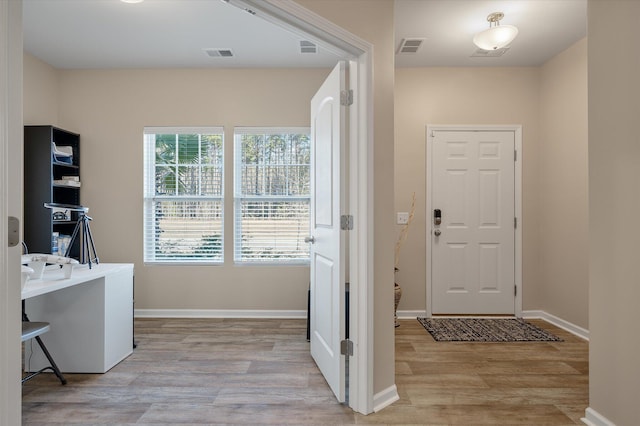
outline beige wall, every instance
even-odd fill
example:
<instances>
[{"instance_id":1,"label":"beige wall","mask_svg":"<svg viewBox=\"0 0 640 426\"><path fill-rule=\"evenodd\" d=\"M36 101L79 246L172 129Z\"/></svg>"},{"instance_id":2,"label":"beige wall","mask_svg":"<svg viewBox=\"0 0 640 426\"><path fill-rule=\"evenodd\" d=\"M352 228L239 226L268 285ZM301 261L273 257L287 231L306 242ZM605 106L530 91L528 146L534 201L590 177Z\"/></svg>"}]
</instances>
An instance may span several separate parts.
<instances>
[{"instance_id":1,"label":"beige wall","mask_svg":"<svg viewBox=\"0 0 640 426\"><path fill-rule=\"evenodd\" d=\"M88 206L93 220L91 226L100 260L104 262L135 262L136 309L222 309L305 310L309 271L305 266L279 267L237 266L233 264L232 244L233 226L233 126L309 126L309 101L328 73L328 69L261 69L249 70L228 69L224 70L59 70L59 126L81 134L82 204ZM144 266L142 257L143 231L142 225L143 163L142 131L145 126L225 126L225 218L225 262L223 266Z\"/></svg>"},{"instance_id":2,"label":"beige wall","mask_svg":"<svg viewBox=\"0 0 640 426\"><path fill-rule=\"evenodd\" d=\"M640 334L637 327L640 322L640 271L638 243L640 239L640 190L640 140L639 136L640 102L640 52L636 43L640 38L640 1L609 1L589 0L588 20L589 160L590 297L589 306L590 346L589 384L590 390L590 408L619 426L637 425L640 418L640 361Z\"/></svg>"},{"instance_id":3,"label":"beige wall","mask_svg":"<svg viewBox=\"0 0 640 426\"><path fill-rule=\"evenodd\" d=\"M540 90L540 124L538 190L539 264L537 280L534 284L537 288L539 308L588 330L588 154L587 73L587 40L583 39L541 67Z\"/></svg>"},{"instance_id":4,"label":"beige wall","mask_svg":"<svg viewBox=\"0 0 640 426\"><path fill-rule=\"evenodd\" d=\"M393 147L394 109L393 97L394 83L394 7L393 0L297 0L295 1L374 45L374 97L373 101L374 113L373 131L374 135L373 151L375 175L373 185L374 203L374 232L373 236L374 264L374 374L374 394L385 390L395 383L394 366L393 289L393 249L395 242L393 223L394 163L393 159L394 151Z\"/></svg>"},{"instance_id":5,"label":"beige wall","mask_svg":"<svg viewBox=\"0 0 640 426\"><path fill-rule=\"evenodd\" d=\"M416 211L407 239L401 249L397 281L404 288L399 310L422 311L426 310L426 224L430 216L425 210L426 201L425 132L427 124L521 124L523 132L523 294L523 310L543 310L584 328L588 327L587 232L586 40L582 40L541 67L513 68L400 68L396 70L395 99L396 106L395 141L395 211L409 211L412 194L416 193ZM396 224L396 233L400 232L401 226Z\"/></svg>"},{"instance_id":6,"label":"beige wall","mask_svg":"<svg viewBox=\"0 0 640 426\"><path fill-rule=\"evenodd\" d=\"M395 202L397 211L409 211L412 194L416 193L416 212L407 239L401 250L397 281L404 288L399 310L426 310L426 221L430 216L425 212L426 198L425 137L427 124L479 124L511 124L522 125L523 143L523 273L524 309L539 309L538 298L533 295L534 284L538 278L538 227L537 214L538 192L536 188L538 155L539 125L539 70L535 68L398 68L396 72L395 96L396 110L395 140L396 182ZM397 233L402 228L396 225Z\"/></svg>"},{"instance_id":7,"label":"beige wall","mask_svg":"<svg viewBox=\"0 0 640 426\"><path fill-rule=\"evenodd\" d=\"M58 121L58 71L48 64L25 52L23 58L23 119L25 125L36 125L40 124L57 125Z\"/></svg>"}]
</instances>

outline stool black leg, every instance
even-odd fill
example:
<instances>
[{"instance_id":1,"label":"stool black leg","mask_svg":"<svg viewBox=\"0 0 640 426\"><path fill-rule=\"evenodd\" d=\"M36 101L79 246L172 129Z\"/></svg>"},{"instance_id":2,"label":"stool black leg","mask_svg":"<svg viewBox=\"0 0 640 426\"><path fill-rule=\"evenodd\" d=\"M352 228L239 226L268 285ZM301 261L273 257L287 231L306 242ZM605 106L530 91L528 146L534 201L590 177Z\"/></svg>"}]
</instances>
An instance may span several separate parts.
<instances>
[{"instance_id":1,"label":"stool black leg","mask_svg":"<svg viewBox=\"0 0 640 426\"><path fill-rule=\"evenodd\" d=\"M44 371L49 369L52 370L61 382L62 385L66 385L67 381L62 374L40 337L36 336L35 338L40 347L48 360L50 364L50 367L46 367L22 379L22 383L30 379ZM30 321L25 311L25 302L26 301L22 300L22 317L23 321Z\"/></svg>"},{"instance_id":2,"label":"stool black leg","mask_svg":"<svg viewBox=\"0 0 640 426\"><path fill-rule=\"evenodd\" d=\"M48 360L51 366L51 368L54 373L60 381L62 385L66 385L67 381L62 374L59 369L46 347L39 336L34 337Z\"/></svg>"}]
</instances>

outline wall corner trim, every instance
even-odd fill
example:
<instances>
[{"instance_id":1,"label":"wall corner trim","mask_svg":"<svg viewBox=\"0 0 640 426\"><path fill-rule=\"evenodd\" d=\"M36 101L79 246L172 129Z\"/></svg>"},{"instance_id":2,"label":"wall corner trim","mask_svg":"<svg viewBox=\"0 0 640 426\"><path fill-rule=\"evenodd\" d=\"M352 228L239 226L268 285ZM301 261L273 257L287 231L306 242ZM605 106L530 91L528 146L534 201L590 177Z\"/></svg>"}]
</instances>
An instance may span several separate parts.
<instances>
[{"instance_id":1,"label":"wall corner trim","mask_svg":"<svg viewBox=\"0 0 640 426\"><path fill-rule=\"evenodd\" d=\"M585 417L580 420L584 423L589 426L616 426L615 424L600 414L592 408L588 407L585 411Z\"/></svg>"},{"instance_id":2,"label":"wall corner trim","mask_svg":"<svg viewBox=\"0 0 640 426\"><path fill-rule=\"evenodd\" d=\"M526 319L540 319L544 320L577 336L585 340L589 341L589 330L585 329L570 322L555 316L546 312L542 310L528 310L522 312L522 317Z\"/></svg>"},{"instance_id":3,"label":"wall corner trim","mask_svg":"<svg viewBox=\"0 0 640 426\"><path fill-rule=\"evenodd\" d=\"M396 385L395 384L380 392L375 394L373 400L373 411L377 412L385 408L400 399L398 394Z\"/></svg>"}]
</instances>

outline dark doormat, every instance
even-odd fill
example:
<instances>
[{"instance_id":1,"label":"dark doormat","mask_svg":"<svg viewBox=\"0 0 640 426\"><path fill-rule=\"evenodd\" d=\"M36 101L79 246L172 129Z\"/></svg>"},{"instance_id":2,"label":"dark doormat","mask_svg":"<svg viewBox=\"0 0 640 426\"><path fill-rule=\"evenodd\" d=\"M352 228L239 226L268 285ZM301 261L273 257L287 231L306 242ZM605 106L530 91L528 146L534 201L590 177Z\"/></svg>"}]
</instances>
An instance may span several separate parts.
<instances>
[{"instance_id":1,"label":"dark doormat","mask_svg":"<svg viewBox=\"0 0 640 426\"><path fill-rule=\"evenodd\" d=\"M494 319L476 318L418 318L418 320L436 341L486 342L513 342L536 341L563 341L562 339L536 326L518 318L498 318Z\"/></svg>"}]
</instances>

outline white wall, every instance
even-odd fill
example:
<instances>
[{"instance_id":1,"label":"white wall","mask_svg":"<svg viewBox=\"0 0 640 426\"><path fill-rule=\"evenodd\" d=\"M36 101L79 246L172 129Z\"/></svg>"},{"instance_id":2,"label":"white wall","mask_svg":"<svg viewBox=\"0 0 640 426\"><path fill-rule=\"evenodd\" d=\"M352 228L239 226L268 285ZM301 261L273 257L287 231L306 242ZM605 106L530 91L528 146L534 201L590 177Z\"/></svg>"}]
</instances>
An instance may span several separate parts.
<instances>
[{"instance_id":1,"label":"white wall","mask_svg":"<svg viewBox=\"0 0 640 426\"><path fill-rule=\"evenodd\" d=\"M588 14L589 165L590 293L589 314L590 336L590 363L589 367L590 409L619 426L637 425L640 418L640 334L637 327L640 322L640 272L638 242L640 238L640 190L640 139L638 130L640 115L640 51L636 42L640 39L640 2L623 0L609 1L589 0Z\"/></svg>"}]
</instances>

